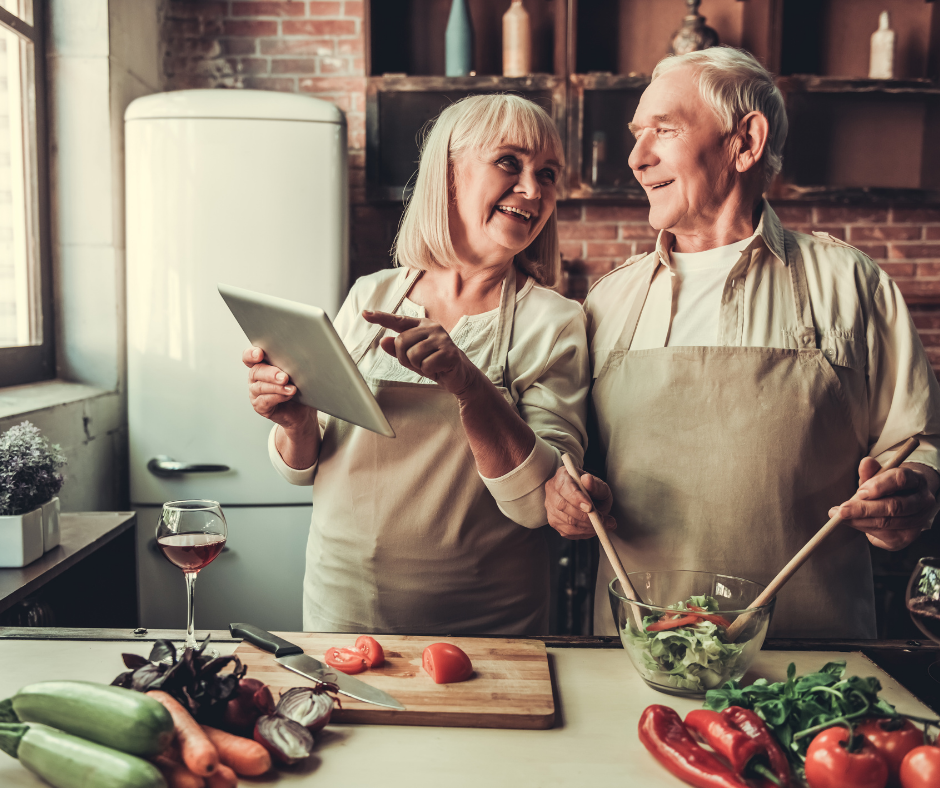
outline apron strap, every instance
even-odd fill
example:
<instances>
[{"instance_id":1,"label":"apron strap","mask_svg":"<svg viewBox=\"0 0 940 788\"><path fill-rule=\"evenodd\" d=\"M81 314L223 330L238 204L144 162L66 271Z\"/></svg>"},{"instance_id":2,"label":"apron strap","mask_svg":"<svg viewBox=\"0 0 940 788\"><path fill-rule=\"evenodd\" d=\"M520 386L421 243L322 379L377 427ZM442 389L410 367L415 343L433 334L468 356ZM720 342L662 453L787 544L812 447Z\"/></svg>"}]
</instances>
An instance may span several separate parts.
<instances>
[{"instance_id":1,"label":"apron strap","mask_svg":"<svg viewBox=\"0 0 940 788\"><path fill-rule=\"evenodd\" d=\"M623 331L612 350L620 350L629 351L632 343L639 320L653 280L661 263L658 258L651 267L650 275L644 279L628 314Z\"/></svg>"},{"instance_id":2,"label":"apron strap","mask_svg":"<svg viewBox=\"0 0 940 788\"><path fill-rule=\"evenodd\" d=\"M784 252L791 275L794 299L795 321L795 333L798 349L808 349L817 347L815 330L802 256L798 248L790 240L788 244L787 233L784 229L783 238Z\"/></svg>"},{"instance_id":3,"label":"apron strap","mask_svg":"<svg viewBox=\"0 0 940 788\"><path fill-rule=\"evenodd\" d=\"M513 327L516 296L516 270L515 265L511 264L502 286L496 333L488 374L493 383L508 389L507 375L508 371L508 355ZM500 377L499 381L494 380L489 370Z\"/></svg>"},{"instance_id":4,"label":"apron strap","mask_svg":"<svg viewBox=\"0 0 940 788\"><path fill-rule=\"evenodd\" d=\"M380 310L394 314L396 313L419 277L422 275L423 271L419 269L411 269L397 289L393 290L387 300L380 305ZM357 366L368 350L379 339L386 329L381 326L376 326L374 330L358 345L350 355Z\"/></svg>"}]
</instances>

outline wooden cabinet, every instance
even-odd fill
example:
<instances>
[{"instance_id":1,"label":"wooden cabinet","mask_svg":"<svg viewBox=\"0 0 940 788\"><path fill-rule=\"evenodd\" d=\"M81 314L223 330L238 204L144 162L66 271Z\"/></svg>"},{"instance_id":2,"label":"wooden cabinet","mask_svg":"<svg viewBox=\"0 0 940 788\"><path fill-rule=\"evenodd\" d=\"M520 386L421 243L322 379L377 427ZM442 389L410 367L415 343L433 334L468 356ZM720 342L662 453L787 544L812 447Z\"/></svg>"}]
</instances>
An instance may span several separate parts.
<instances>
[{"instance_id":1,"label":"wooden cabinet","mask_svg":"<svg viewBox=\"0 0 940 788\"><path fill-rule=\"evenodd\" d=\"M509 0L467 0L475 31L476 76L457 79L443 78L445 27L451 0L372 0L368 18L367 179L370 198L398 198L416 167L420 128L452 100L472 93L510 91L530 96L551 111L566 142L569 162L561 196L570 199L644 199L627 164L634 140L626 128L655 65L664 55L687 10L685 0L524 0L532 20L535 75L523 81L501 78L501 18ZM723 43L749 50L776 75L787 102L790 125L783 172L771 189L777 198L821 198L863 194L892 197L910 193L921 199L940 195L940 73L940 4L931 0L703 0L699 10ZM870 38L882 10L888 10L898 38L894 80L867 80Z\"/></svg>"}]
</instances>

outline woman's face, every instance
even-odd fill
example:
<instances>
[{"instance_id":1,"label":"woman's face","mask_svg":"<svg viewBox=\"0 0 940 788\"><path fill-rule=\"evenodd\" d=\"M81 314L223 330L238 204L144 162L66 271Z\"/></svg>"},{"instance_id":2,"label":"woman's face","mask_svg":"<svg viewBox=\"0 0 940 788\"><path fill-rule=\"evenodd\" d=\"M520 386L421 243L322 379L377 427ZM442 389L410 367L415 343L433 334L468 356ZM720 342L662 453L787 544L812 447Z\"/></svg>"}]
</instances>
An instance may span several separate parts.
<instances>
[{"instance_id":1,"label":"woman's face","mask_svg":"<svg viewBox=\"0 0 940 788\"><path fill-rule=\"evenodd\" d=\"M459 156L454 163L455 198L449 209L451 239L458 257L464 261L503 263L528 247L539 234L555 208L557 183L562 168L550 150L530 151L514 145L502 144L491 149L468 151Z\"/></svg>"}]
</instances>

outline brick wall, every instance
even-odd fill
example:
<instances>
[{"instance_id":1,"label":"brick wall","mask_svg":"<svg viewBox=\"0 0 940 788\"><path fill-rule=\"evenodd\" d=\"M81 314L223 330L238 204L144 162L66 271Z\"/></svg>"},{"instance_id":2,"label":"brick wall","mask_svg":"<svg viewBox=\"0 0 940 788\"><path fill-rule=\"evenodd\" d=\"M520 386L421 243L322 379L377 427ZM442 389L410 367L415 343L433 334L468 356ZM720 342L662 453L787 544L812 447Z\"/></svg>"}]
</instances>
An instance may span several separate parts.
<instances>
[{"instance_id":1,"label":"brick wall","mask_svg":"<svg viewBox=\"0 0 940 788\"><path fill-rule=\"evenodd\" d=\"M388 266L388 252L403 211L400 204L367 204L364 197L365 95L363 0L267 0L261 3L244 0L172 0L167 8L165 69L168 89L203 87L252 88L302 93L333 101L346 112L349 128L351 209L351 270L356 277ZM935 368L940 370L940 207L815 205L789 202L774 205L785 225L801 231L823 230L865 251L896 279L910 304L912 313ZM559 205L561 245L566 271L567 294L582 299L591 282L627 257L654 248L655 234L647 222L647 210L643 205L569 202Z\"/></svg>"}]
</instances>

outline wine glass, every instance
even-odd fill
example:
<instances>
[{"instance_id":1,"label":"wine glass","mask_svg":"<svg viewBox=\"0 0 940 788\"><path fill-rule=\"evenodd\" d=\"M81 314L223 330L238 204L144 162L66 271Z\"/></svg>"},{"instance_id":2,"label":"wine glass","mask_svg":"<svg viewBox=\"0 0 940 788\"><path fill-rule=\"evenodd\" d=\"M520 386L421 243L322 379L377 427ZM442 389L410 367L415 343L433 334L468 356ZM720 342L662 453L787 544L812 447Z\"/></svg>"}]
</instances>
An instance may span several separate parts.
<instances>
[{"instance_id":1,"label":"wine glass","mask_svg":"<svg viewBox=\"0 0 940 788\"><path fill-rule=\"evenodd\" d=\"M940 557L923 557L918 561L909 581L906 593L906 605L916 626L932 641L940 643ZM940 682L940 661L931 664L927 671L933 679Z\"/></svg>"},{"instance_id":2,"label":"wine glass","mask_svg":"<svg viewBox=\"0 0 940 788\"><path fill-rule=\"evenodd\" d=\"M207 500L184 500L164 503L156 534L157 543L166 559L183 571L187 590L187 632L184 645L178 651L179 655L197 647L194 631L194 587L198 572L212 561L221 553L227 539L227 525L219 502Z\"/></svg>"}]
</instances>

